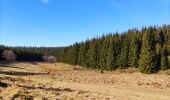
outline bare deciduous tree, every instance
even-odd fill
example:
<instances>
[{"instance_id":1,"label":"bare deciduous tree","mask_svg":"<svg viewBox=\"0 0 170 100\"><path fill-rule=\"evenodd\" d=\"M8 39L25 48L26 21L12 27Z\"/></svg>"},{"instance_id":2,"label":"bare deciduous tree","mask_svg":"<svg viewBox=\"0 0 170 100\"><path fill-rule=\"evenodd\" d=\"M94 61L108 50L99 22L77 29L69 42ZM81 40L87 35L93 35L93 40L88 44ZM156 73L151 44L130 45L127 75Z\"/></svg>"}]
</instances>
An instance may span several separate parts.
<instances>
[{"instance_id":1,"label":"bare deciduous tree","mask_svg":"<svg viewBox=\"0 0 170 100\"><path fill-rule=\"evenodd\" d=\"M55 63L57 59L55 56L48 56L44 55L43 58L44 61L52 63Z\"/></svg>"},{"instance_id":2,"label":"bare deciduous tree","mask_svg":"<svg viewBox=\"0 0 170 100\"><path fill-rule=\"evenodd\" d=\"M56 62L56 57L54 56L49 56L48 59L49 62L54 63Z\"/></svg>"},{"instance_id":3,"label":"bare deciduous tree","mask_svg":"<svg viewBox=\"0 0 170 100\"><path fill-rule=\"evenodd\" d=\"M5 58L6 61L15 61L16 59L16 54L11 50L4 50L2 54L2 57Z\"/></svg>"},{"instance_id":4,"label":"bare deciduous tree","mask_svg":"<svg viewBox=\"0 0 170 100\"><path fill-rule=\"evenodd\" d=\"M44 61L48 61L48 56L44 55L43 58Z\"/></svg>"}]
</instances>

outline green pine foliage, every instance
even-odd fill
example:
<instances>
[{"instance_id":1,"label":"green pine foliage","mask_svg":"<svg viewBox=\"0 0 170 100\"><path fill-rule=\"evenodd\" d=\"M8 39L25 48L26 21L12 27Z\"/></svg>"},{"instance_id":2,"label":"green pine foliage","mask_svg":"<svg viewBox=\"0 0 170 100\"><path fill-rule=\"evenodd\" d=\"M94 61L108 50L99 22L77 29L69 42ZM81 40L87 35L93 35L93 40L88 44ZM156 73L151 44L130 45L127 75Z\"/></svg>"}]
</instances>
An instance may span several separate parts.
<instances>
[{"instance_id":1,"label":"green pine foliage","mask_svg":"<svg viewBox=\"0 0 170 100\"><path fill-rule=\"evenodd\" d=\"M156 56L155 45L154 41L155 43L155 38L154 36L153 29L151 28L147 30L146 29L142 30L144 31L143 34L142 45L140 57L139 62L139 67L141 72L146 73L155 73L156 71L156 65L157 67L156 62Z\"/></svg>"},{"instance_id":2,"label":"green pine foliage","mask_svg":"<svg viewBox=\"0 0 170 100\"><path fill-rule=\"evenodd\" d=\"M119 55L117 62L118 62L118 68L123 69L128 67L128 61L129 47L129 43L128 38L127 40L125 35L122 39L122 47L121 45L122 49L121 47L120 57Z\"/></svg>"},{"instance_id":3,"label":"green pine foliage","mask_svg":"<svg viewBox=\"0 0 170 100\"><path fill-rule=\"evenodd\" d=\"M96 40L94 39L90 42L89 46L88 55L88 62L90 67L94 69L96 69L98 65L98 51L97 53L98 49L98 45Z\"/></svg>"},{"instance_id":4,"label":"green pine foliage","mask_svg":"<svg viewBox=\"0 0 170 100\"><path fill-rule=\"evenodd\" d=\"M141 41L140 34L138 30L134 30L135 32L132 31L132 33L130 39L131 41L130 42L129 57L129 62L128 63L130 67L138 67L139 53L140 55Z\"/></svg>"},{"instance_id":5,"label":"green pine foliage","mask_svg":"<svg viewBox=\"0 0 170 100\"><path fill-rule=\"evenodd\" d=\"M68 62L70 63L68 64L77 65L78 61L78 57L79 47L78 43L76 43L72 46L71 46L68 52L68 57L66 58L70 60Z\"/></svg>"},{"instance_id":6,"label":"green pine foliage","mask_svg":"<svg viewBox=\"0 0 170 100\"><path fill-rule=\"evenodd\" d=\"M108 55L106 60L107 62L107 69L110 70L116 69L115 68L116 64L115 66L116 63L115 58L117 58L113 55L115 55L114 46L113 38L110 38L109 44Z\"/></svg>"},{"instance_id":7,"label":"green pine foliage","mask_svg":"<svg viewBox=\"0 0 170 100\"><path fill-rule=\"evenodd\" d=\"M99 65L101 69L105 69L108 70L107 67L107 58L108 54L109 44L108 36L106 37L105 37L102 44L102 48L100 54L100 58Z\"/></svg>"},{"instance_id":8,"label":"green pine foliage","mask_svg":"<svg viewBox=\"0 0 170 100\"><path fill-rule=\"evenodd\" d=\"M162 50L161 49L161 54L160 67L161 70L167 70L169 66L168 65L167 51L166 50L164 46Z\"/></svg>"},{"instance_id":9,"label":"green pine foliage","mask_svg":"<svg viewBox=\"0 0 170 100\"><path fill-rule=\"evenodd\" d=\"M80 49L78 50L80 50L78 54L78 64L82 66L87 67L89 66L88 59L88 53L89 45L89 41L85 41L87 42L81 44L80 47Z\"/></svg>"},{"instance_id":10,"label":"green pine foliage","mask_svg":"<svg viewBox=\"0 0 170 100\"><path fill-rule=\"evenodd\" d=\"M0 45L0 60L4 60L2 56L3 50L6 48L2 45Z\"/></svg>"}]
</instances>

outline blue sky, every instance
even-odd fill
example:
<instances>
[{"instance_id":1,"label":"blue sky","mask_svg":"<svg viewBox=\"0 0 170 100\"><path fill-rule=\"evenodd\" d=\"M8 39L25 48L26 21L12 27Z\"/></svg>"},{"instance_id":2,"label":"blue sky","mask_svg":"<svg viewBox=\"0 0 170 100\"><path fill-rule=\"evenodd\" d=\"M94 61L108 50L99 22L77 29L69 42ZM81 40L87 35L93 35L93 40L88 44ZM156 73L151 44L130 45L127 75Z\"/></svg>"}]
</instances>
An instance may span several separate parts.
<instances>
[{"instance_id":1,"label":"blue sky","mask_svg":"<svg viewBox=\"0 0 170 100\"><path fill-rule=\"evenodd\" d=\"M0 0L0 44L11 46L53 46L51 47L60 46L65 46L91 38L98 36L100 36L104 33L113 32L118 32L116 31L122 32L134 27L141 28L142 26L157 25L170 24L170 0Z\"/></svg>"}]
</instances>

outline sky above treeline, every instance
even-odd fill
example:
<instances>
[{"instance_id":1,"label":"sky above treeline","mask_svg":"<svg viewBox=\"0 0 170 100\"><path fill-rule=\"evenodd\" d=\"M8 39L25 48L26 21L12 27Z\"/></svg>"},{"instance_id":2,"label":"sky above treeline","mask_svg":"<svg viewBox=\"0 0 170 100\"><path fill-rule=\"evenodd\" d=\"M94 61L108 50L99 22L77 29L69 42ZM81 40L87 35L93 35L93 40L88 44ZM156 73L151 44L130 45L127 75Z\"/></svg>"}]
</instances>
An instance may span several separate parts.
<instances>
[{"instance_id":1,"label":"sky above treeline","mask_svg":"<svg viewBox=\"0 0 170 100\"><path fill-rule=\"evenodd\" d=\"M110 32L122 32L132 28L141 28L142 26L157 25L170 24L170 0L0 0L0 44L11 46L44 46L48 47L67 46L76 42L80 42L97 36L101 36Z\"/></svg>"}]
</instances>

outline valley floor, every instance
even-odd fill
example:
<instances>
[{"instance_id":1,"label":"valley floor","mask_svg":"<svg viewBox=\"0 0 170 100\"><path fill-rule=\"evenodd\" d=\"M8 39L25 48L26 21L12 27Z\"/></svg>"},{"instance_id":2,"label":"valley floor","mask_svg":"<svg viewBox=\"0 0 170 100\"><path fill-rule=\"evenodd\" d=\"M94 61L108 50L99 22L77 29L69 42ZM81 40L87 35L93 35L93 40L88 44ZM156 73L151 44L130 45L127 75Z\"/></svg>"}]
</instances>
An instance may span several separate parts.
<instances>
[{"instance_id":1,"label":"valley floor","mask_svg":"<svg viewBox=\"0 0 170 100\"><path fill-rule=\"evenodd\" d=\"M65 64L57 63L53 64L38 62L15 62L17 63L4 64L0 64L0 81L8 85L7 87L0 86L0 100L21 100L25 99L34 100L170 100L170 75L164 73L152 74L149 75L143 74L132 68L123 70L116 70L118 71L100 73L100 71L87 69L83 68L79 66L73 66Z\"/></svg>"}]
</instances>

